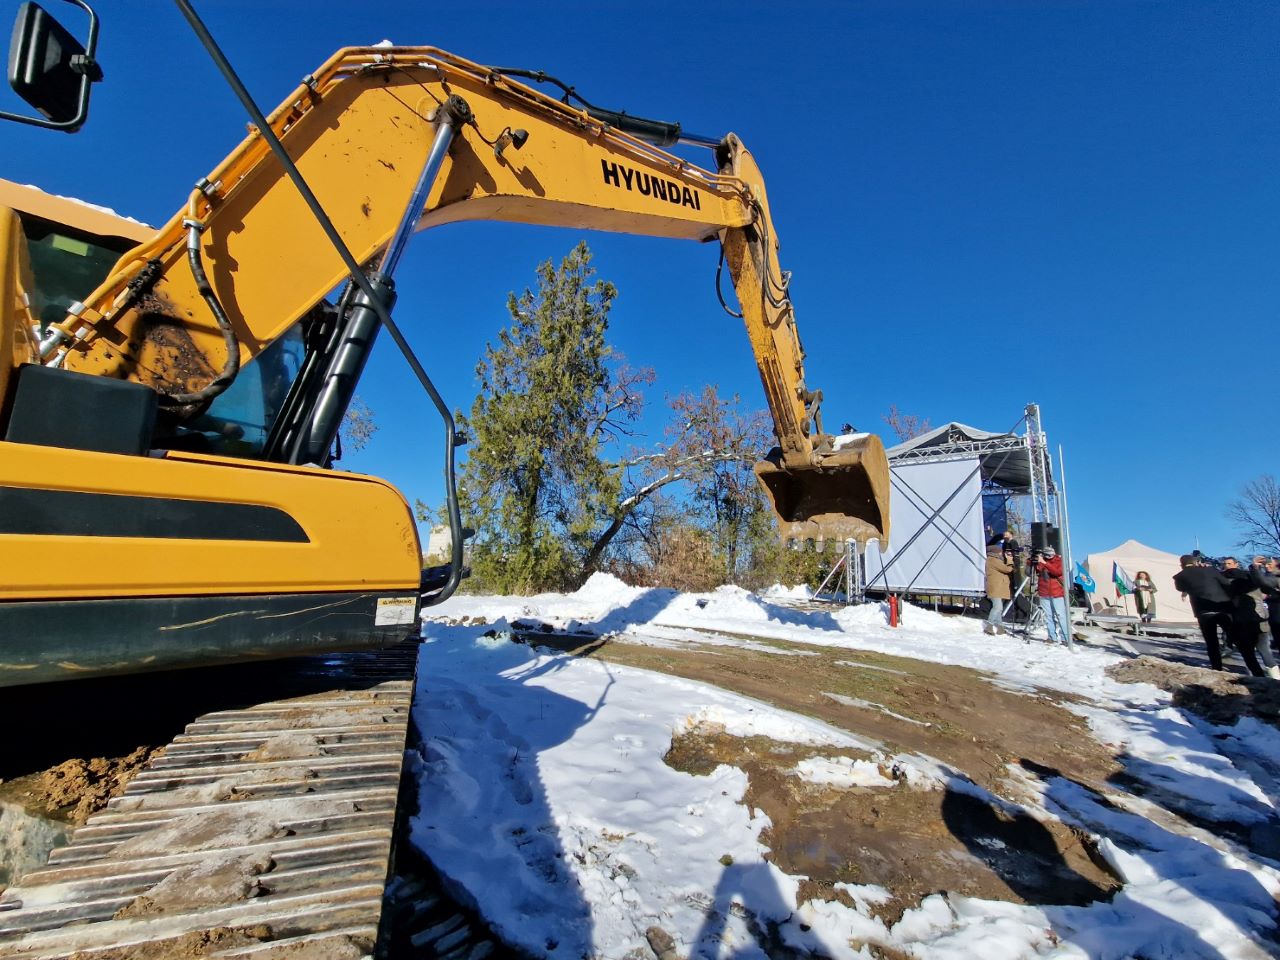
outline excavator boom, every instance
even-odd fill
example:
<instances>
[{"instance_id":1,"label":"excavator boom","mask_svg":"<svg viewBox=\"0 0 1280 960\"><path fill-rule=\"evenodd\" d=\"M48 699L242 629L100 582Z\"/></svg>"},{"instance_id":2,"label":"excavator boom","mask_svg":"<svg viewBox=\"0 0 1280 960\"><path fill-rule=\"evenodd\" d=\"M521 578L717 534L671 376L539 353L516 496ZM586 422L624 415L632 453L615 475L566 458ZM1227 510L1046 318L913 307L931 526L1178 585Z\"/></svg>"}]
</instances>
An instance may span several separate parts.
<instances>
[{"instance_id":1,"label":"excavator boom","mask_svg":"<svg viewBox=\"0 0 1280 960\"><path fill-rule=\"evenodd\" d=\"M56 613L75 632L118 600L150 639L116 645L60 674L33 648L0 660L0 683L196 660L295 652L288 639L311 630L309 649L383 641L416 613L419 572L417 535L403 498L381 481L326 471L335 434L380 324L366 291L393 304L392 272L410 232L480 218L720 242L773 420L779 446L756 467L785 537L816 542L888 538L888 471L878 437L847 438L841 448L821 429L819 393L804 382L803 354L762 177L750 151L731 133L715 149L715 170L703 168L491 68L427 47L361 47L339 51L264 120L297 171L280 162L259 128L195 186L184 208L124 256L56 322L42 324L23 307L22 286L31 282L17 239L22 211L0 216L0 248L9 250L0 385L5 390L0 463L0 540L17 573L0 586L0 633L24 635ZM324 299L351 274L292 175L299 173L365 277L333 307ZM212 624L234 624L236 641L227 640ZM199 635L207 644L183 648L182 639Z\"/></svg>"},{"instance_id":2,"label":"excavator boom","mask_svg":"<svg viewBox=\"0 0 1280 960\"><path fill-rule=\"evenodd\" d=\"M805 385L801 347L760 169L738 138L730 133L716 151L718 169L705 170L488 68L432 48L352 48L338 52L267 118L359 261L370 262L386 248L439 126L439 114L450 97L461 98L469 111L426 201L418 229L469 219L505 220L706 241L720 238L780 444L777 452L758 468L786 537L812 540L887 539L887 467L874 437L835 451L820 428L820 394ZM89 324L64 361L68 369L139 380L163 392L190 391L222 369L227 349L185 265L185 222L203 223L201 243L214 289L230 292L224 301L244 364L273 342L342 280L346 272L260 135L253 133L205 179L189 204L88 300L84 314L67 322L68 331ZM119 306L146 264L159 262L144 305Z\"/></svg>"}]
</instances>

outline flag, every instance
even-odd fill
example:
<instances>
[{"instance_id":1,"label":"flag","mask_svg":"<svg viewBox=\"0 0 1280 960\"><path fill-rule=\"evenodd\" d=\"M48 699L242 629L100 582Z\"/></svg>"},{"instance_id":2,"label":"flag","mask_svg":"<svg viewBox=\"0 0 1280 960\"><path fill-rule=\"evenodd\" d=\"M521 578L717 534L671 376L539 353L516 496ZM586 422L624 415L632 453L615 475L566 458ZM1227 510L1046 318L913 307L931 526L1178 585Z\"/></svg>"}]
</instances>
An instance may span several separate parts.
<instances>
[{"instance_id":1,"label":"flag","mask_svg":"<svg viewBox=\"0 0 1280 960\"><path fill-rule=\"evenodd\" d=\"M1096 589L1096 584L1093 578L1089 574L1081 563L1078 561L1075 565L1076 569L1074 580L1087 593L1093 593Z\"/></svg>"},{"instance_id":2,"label":"flag","mask_svg":"<svg viewBox=\"0 0 1280 960\"><path fill-rule=\"evenodd\" d=\"M1113 579L1117 596L1124 596L1131 595L1134 591L1134 584L1132 579L1117 563L1113 561Z\"/></svg>"}]
</instances>

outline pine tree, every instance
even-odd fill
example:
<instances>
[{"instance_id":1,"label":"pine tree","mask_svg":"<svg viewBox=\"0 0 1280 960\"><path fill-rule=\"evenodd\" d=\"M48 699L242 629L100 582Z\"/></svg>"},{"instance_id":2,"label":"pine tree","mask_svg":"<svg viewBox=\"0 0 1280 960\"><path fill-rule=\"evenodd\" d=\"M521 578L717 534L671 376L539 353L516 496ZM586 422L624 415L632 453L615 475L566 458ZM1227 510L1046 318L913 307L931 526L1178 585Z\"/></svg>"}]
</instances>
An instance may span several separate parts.
<instances>
[{"instance_id":1,"label":"pine tree","mask_svg":"<svg viewBox=\"0 0 1280 960\"><path fill-rule=\"evenodd\" d=\"M618 460L609 459L643 409L639 385L653 382L653 371L629 369L607 344L608 314L617 289L595 276L588 247L581 243L556 267L550 260L539 265L537 288L507 298L512 322L486 350L476 372L481 386L469 416L458 415L459 426L472 441L458 482L463 518L478 531L471 550L471 590L519 593L577 588L596 569L611 569L645 582L678 581L689 589L743 579L806 577L792 557L779 550L772 515L750 467L769 443L766 414L740 411L738 398L721 400L715 387L675 397L665 445ZM674 501L663 496L668 488L688 484L689 494Z\"/></svg>"},{"instance_id":2,"label":"pine tree","mask_svg":"<svg viewBox=\"0 0 1280 960\"><path fill-rule=\"evenodd\" d=\"M612 354L605 338L616 288L606 280L594 279L590 250L581 242L556 266L549 260L539 265L537 289L509 295L507 307L513 321L487 349L476 369L481 388L470 413L461 423L472 442L459 485L465 517L478 528L472 563L476 587L505 592L574 588L582 579L585 559L595 543L602 518L610 516L621 497L621 469L603 459L602 447L619 424L637 416L638 407L625 378L616 378L608 366Z\"/></svg>"}]
</instances>

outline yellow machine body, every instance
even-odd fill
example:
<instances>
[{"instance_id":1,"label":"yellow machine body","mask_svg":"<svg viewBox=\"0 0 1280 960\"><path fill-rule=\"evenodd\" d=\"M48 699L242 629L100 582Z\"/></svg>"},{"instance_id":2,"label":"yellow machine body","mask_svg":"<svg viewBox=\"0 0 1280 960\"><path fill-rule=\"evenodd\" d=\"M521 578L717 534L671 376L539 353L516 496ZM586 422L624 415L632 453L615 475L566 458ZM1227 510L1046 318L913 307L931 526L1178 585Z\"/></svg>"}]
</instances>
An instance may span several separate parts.
<instances>
[{"instance_id":1,"label":"yellow machine body","mask_svg":"<svg viewBox=\"0 0 1280 960\"><path fill-rule=\"evenodd\" d=\"M0 439L0 686L395 642L415 627L421 569L416 524L402 495L383 480L329 470L175 451L136 456ZM154 236L154 229L94 207L0 180L0 388L6 424L13 405L13 381L21 366L39 364L38 278L33 276L31 250L59 248L72 275L91 269L103 250L125 251ZM51 412L61 419L87 418L93 412L74 408Z\"/></svg>"}]
</instances>

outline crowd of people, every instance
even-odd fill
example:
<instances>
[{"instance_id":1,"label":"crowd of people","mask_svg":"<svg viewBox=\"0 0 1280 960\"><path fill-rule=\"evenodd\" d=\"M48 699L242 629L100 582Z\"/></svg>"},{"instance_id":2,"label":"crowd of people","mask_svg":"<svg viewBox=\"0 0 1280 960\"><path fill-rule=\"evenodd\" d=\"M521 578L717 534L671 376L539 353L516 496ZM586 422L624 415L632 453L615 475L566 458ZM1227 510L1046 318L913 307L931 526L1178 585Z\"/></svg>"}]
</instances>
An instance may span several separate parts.
<instances>
[{"instance_id":1,"label":"crowd of people","mask_svg":"<svg viewBox=\"0 0 1280 960\"><path fill-rule=\"evenodd\" d=\"M1239 652L1251 674L1280 680L1280 586L1280 558L1257 555L1246 568L1233 556L1216 561L1197 552L1180 557L1181 571L1173 577L1173 585L1189 601L1203 637L1212 669L1223 670L1223 643ZM1004 634L1008 605L1017 597L1020 586L1032 584L1049 640L1073 647L1067 604L1067 585L1063 560L1052 545L1033 551L1026 567L1022 563L1020 547L1010 532L992 538L986 547L985 592L990 605L984 630L989 634ZM1131 583L1139 620L1148 624L1157 618L1157 585L1147 570L1139 570Z\"/></svg>"},{"instance_id":2,"label":"crowd of people","mask_svg":"<svg viewBox=\"0 0 1280 960\"><path fill-rule=\"evenodd\" d=\"M1250 674L1280 679L1280 672L1272 640L1280 634L1280 561L1273 557L1255 556L1245 569L1236 558L1228 557L1218 562L1194 552L1180 558L1181 570L1173 579L1174 586L1188 598L1205 642L1212 669L1223 670L1221 638L1239 652Z\"/></svg>"}]
</instances>

